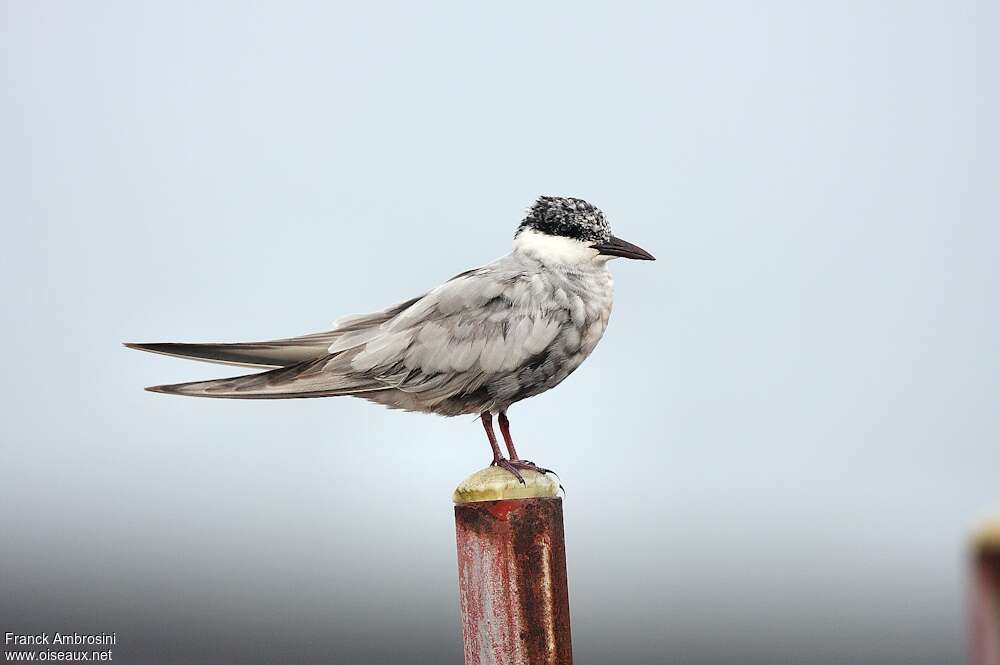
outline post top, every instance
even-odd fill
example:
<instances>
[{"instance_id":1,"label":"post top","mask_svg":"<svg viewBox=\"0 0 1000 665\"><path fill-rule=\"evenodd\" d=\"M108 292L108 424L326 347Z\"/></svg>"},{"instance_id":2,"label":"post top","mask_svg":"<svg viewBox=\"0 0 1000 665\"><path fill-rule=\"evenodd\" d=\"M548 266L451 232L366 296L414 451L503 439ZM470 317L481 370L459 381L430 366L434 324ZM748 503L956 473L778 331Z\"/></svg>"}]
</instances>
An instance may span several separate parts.
<instances>
[{"instance_id":1,"label":"post top","mask_svg":"<svg viewBox=\"0 0 1000 665\"><path fill-rule=\"evenodd\" d=\"M975 532L973 538L973 543L976 550L980 551L993 550L1000 551L1000 513L983 522Z\"/></svg>"},{"instance_id":2,"label":"post top","mask_svg":"<svg viewBox=\"0 0 1000 665\"><path fill-rule=\"evenodd\" d=\"M454 491L452 499L455 504L511 499L550 497L558 496L559 483L550 476L537 471L521 470L525 482L523 486L510 472L495 466L490 466L474 473L462 481Z\"/></svg>"}]
</instances>

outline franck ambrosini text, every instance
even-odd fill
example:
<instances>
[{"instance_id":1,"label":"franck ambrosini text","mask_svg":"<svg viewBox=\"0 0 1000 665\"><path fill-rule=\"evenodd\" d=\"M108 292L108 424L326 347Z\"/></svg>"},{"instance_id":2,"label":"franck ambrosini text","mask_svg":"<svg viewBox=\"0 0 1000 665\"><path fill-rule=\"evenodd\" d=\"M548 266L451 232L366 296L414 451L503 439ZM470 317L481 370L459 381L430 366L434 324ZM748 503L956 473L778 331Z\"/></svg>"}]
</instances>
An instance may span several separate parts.
<instances>
[{"instance_id":1,"label":"franck ambrosini text","mask_svg":"<svg viewBox=\"0 0 1000 665\"><path fill-rule=\"evenodd\" d=\"M58 661L62 662L73 661L106 662L113 660L113 649L95 650L89 648L97 646L104 647L117 645L117 633L81 633L77 632L67 633L62 632L48 633L25 633L5 632L4 660L9 662Z\"/></svg>"}]
</instances>

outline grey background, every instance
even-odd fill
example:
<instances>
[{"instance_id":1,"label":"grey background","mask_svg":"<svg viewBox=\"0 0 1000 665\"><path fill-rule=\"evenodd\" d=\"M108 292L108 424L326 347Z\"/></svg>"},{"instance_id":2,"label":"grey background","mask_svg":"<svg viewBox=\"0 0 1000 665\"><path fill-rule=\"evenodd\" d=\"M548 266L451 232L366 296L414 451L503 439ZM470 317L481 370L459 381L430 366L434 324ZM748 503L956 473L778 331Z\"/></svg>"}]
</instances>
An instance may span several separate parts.
<instances>
[{"instance_id":1,"label":"grey background","mask_svg":"<svg viewBox=\"0 0 1000 665\"><path fill-rule=\"evenodd\" d=\"M566 523L576 661L597 664L958 663L964 655L965 542L976 522L1000 507L998 284L998 5L984 2L732 2L507 4L5 2L0 3L0 215L3 221L0 459L0 631L117 630L116 663L458 663L460 656L450 491L463 476L488 462L488 450L476 421L394 413L354 399L259 402L202 401L144 393L142 385L231 374L222 368L130 352L118 342L264 339L325 329L339 315L381 308L504 253L526 206L540 193L582 196L605 209L617 234L656 253L656 264L616 262L617 302L609 332L593 357L564 385L511 411L521 452L558 470L567 488Z\"/></svg>"}]
</instances>

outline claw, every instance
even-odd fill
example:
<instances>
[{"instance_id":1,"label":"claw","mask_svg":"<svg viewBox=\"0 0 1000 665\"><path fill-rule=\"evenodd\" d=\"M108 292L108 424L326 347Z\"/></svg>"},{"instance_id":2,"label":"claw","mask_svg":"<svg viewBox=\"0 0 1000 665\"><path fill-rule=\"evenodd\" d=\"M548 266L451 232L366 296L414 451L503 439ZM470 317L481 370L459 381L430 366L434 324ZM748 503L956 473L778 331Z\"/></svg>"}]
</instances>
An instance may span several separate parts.
<instances>
[{"instance_id":1,"label":"claw","mask_svg":"<svg viewBox=\"0 0 1000 665\"><path fill-rule=\"evenodd\" d=\"M491 461L491 466L496 466L505 470L515 476L522 485L527 484L519 470L530 470L545 474L551 474L559 479L558 474L550 469L538 466L532 462L525 460L511 460L501 457ZM560 481L559 487L565 494L565 490Z\"/></svg>"},{"instance_id":2,"label":"claw","mask_svg":"<svg viewBox=\"0 0 1000 665\"><path fill-rule=\"evenodd\" d=\"M519 468L524 469L533 470L544 474L551 473L558 478L557 474L551 470L543 467L538 466L533 462L525 460L510 460L510 463Z\"/></svg>"},{"instance_id":3,"label":"claw","mask_svg":"<svg viewBox=\"0 0 1000 665\"><path fill-rule=\"evenodd\" d=\"M503 458L493 460L492 464L501 468L509 472L516 477L520 484L525 485L526 483L518 468L517 463ZM519 468L528 468L523 466Z\"/></svg>"}]
</instances>

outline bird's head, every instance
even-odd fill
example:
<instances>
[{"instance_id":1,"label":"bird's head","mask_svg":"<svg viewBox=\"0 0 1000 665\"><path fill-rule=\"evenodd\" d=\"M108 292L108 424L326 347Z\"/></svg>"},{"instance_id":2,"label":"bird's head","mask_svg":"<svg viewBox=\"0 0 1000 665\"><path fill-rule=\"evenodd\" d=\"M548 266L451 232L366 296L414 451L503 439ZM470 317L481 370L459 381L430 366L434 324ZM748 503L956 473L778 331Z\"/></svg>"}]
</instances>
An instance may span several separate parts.
<instances>
[{"instance_id":1,"label":"bird's head","mask_svg":"<svg viewBox=\"0 0 1000 665\"><path fill-rule=\"evenodd\" d=\"M581 263L587 261L606 261L615 257L645 260L655 260L653 256L639 247L614 236L603 212L591 204L581 199L564 197L540 196L532 206L515 234L515 249L533 255L540 259L568 263Z\"/></svg>"}]
</instances>

